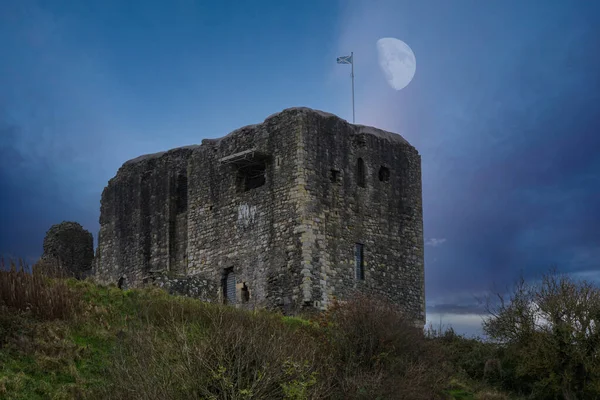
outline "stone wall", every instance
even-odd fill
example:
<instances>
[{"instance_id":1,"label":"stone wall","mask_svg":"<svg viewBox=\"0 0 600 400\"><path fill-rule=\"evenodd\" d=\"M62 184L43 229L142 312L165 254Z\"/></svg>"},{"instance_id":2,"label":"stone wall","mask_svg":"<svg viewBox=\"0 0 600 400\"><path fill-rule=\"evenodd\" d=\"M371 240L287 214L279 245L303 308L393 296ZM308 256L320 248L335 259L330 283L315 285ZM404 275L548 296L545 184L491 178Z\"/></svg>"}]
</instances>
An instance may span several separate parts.
<instances>
[{"instance_id":1,"label":"stone wall","mask_svg":"<svg viewBox=\"0 0 600 400\"><path fill-rule=\"evenodd\" d=\"M262 124L242 128L221 139L203 141L202 150L194 153L190 161L190 206L189 225L196 228L188 230L190 274L203 274L215 282L221 282L225 269L233 268L237 281L241 284L246 283L253 303L267 306L291 307L291 296L299 285L299 241L294 229L297 219L296 177L298 173L297 153L298 141L302 134L303 113L298 112L273 116ZM238 174L236 165L220 164L219 159L251 149L264 156L266 168L264 185L250 190L244 190L244 183Z\"/></svg>"},{"instance_id":2,"label":"stone wall","mask_svg":"<svg viewBox=\"0 0 600 400\"><path fill-rule=\"evenodd\" d=\"M171 272L185 273L187 266L186 254L187 236L187 190L186 185L188 160L192 153L193 147L178 149L152 156L143 156L125 163L103 191L101 203L99 242L96 254L96 278L103 283L115 283L124 275L131 285L137 285L150 276Z\"/></svg>"},{"instance_id":3,"label":"stone wall","mask_svg":"<svg viewBox=\"0 0 600 400\"><path fill-rule=\"evenodd\" d=\"M396 303L403 305L413 318L424 323L425 317L421 172L420 155L400 136L373 128L349 124L335 117L326 118L312 114L305 145L308 150L304 162L307 167L306 189L310 195L306 207L308 217L303 226L305 241L311 244L307 247L303 261L307 266L312 297L322 309L331 297L348 298L357 290L383 296ZM363 245L363 277L357 277L355 244ZM363 173L360 178L359 162Z\"/></svg>"},{"instance_id":4,"label":"stone wall","mask_svg":"<svg viewBox=\"0 0 600 400\"><path fill-rule=\"evenodd\" d=\"M124 164L103 192L96 269L97 280L108 283L122 280L132 287L155 281L173 291L208 299L224 300L224 282L235 273L236 292L235 299L237 305L277 307L290 311L304 306L324 308L332 296L347 298L356 290L379 294L403 305L418 320L424 319L424 283L420 156L401 136L372 128L349 124L333 115L304 108L293 108L268 117L263 123L239 129L220 139L202 140L203 144L140 157ZM356 242L364 246L364 279L357 279L354 252ZM360 157L364 174L359 178L357 162Z\"/></svg>"},{"instance_id":5,"label":"stone wall","mask_svg":"<svg viewBox=\"0 0 600 400\"><path fill-rule=\"evenodd\" d=\"M53 267L58 267L59 272L78 278L82 278L91 270L94 256L93 243L93 237L91 233L83 228L79 223L66 221L52 226L47 232L44 239L42 260L45 261L45 265Z\"/></svg>"},{"instance_id":6,"label":"stone wall","mask_svg":"<svg viewBox=\"0 0 600 400\"><path fill-rule=\"evenodd\" d=\"M219 300L219 287L217 282L207 279L201 274L195 275L174 277L166 275L157 275L148 283L164 289L171 294L181 295L195 298L209 302L215 302Z\"/></svg>"}]
</instances>

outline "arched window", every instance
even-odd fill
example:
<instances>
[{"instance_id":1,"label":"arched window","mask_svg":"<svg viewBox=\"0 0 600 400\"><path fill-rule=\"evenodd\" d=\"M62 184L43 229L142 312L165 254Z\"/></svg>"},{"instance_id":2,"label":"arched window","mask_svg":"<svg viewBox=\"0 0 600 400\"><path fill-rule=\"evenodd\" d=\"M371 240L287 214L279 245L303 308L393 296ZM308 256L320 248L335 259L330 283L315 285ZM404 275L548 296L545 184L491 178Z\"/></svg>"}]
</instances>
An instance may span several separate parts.
<instances>
[{"instance_id":1,"label":"arched window","mask_svg":"<svg viewBox=\"0 0 600 400\"><path fill-rule=\"evenodd\" d=\"M357 163L357 183L359 187L365 187L365 167L364 162L362 158L358 158Z\"/></svg>"}]
</instances>

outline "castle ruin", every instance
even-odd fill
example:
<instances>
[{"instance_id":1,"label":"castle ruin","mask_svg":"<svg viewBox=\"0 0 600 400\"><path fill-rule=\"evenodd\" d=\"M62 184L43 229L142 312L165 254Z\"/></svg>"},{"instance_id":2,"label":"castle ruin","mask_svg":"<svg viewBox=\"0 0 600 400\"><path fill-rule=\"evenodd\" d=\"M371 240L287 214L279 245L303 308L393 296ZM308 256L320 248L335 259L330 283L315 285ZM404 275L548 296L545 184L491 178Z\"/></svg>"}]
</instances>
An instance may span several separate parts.
<instances>
[{"instance_id":1,"label":"castle ruin","mask_svg":"<svg viewBox=\"0 0 600 400\"><path fill-rule=\"evenodd\" d=\"M43 244L43 252L41 260L46 267L52 266L55 270L53 272L80 279L88 275L92 267L94 256L94 247L92 234L83 228L79 223L68 221L63 222L52 226L46 233Z\"/></svg>"},{"instance_id":2,"label":"castle ruin","mask_svg":"<svg viewBox=\"0 0 600 400\"><path fill-rule=\"evenodd\" d=\"M241 307L262 306L290 311L305 307L324 309L332 298L347 299L358 291L383 296L401 306L420 324L425 318L423 229L420 155L401 135L369 127L351 124L331 114L305 108L291 108L270 116L262 123L241 128L219 139L204 139L201 145L178 148L166 152L142 156L126 162L102 193L99 240L95 261L95 278L102 283L114 283L122 287L135 287L153 283L175 292L211 301L224 301Z\"/></svg>"}]
</instances>

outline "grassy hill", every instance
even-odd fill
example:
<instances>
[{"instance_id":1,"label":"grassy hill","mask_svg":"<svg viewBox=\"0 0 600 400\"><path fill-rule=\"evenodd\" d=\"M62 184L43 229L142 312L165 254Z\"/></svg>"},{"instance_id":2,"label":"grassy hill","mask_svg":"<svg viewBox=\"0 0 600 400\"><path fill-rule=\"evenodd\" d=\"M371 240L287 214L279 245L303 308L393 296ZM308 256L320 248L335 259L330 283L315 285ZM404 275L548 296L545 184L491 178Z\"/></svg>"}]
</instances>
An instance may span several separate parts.
<instances>
[{"instance_id":1,"label":"grassy hill","mask_svg":"<svg viewBox=\"0 0 600 400\"><path fill-rule=\"evenodd\" d=\"M290 317L267 311L244 311L225 306L170 295L159 289L128 290L99 286L87 281L50 279L38 274L2 271L0 275L0 399L327 399L502 399L509 398L491 390L484 376L484 365L492 349L479 341L464 339L450 332L428 336L405 323L400 313L391 305L372 299L360 298L348 303L334 305L328 312L312 316Z\"/></svg>"}]
</instances>

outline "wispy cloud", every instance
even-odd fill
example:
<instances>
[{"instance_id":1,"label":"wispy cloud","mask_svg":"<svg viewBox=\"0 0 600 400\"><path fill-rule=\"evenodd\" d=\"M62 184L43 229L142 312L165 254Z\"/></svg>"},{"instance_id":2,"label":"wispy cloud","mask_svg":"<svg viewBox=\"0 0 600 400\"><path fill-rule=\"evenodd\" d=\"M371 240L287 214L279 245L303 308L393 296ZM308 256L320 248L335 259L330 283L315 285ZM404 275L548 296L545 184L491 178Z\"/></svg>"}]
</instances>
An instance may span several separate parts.
<instances>
[{"instance_id":1,"label":"wispy cloud","mask_svg":"<svg viewBox=\"0 0 600 400\"><path fill-rule=\"evenodd\" d=\"M439 313L428 311L426 319L426 325L442 331L449 328L454 329L457 333L466 335L468 337L485 337L482 327L483 322L487 316L486 314L464 313Z\"/></svg>"},{"instance_id":2,"label":"wispy cloud","mask_svg":"<svg viewBox=\"0 0 600 400\"><path fill-rule=\"evenodd\" d=\"M441 245L445 243L448 240L445 238L430 238L425 241L425 245L433 247L436 247Z\"/></svg>"}]
</instances>

